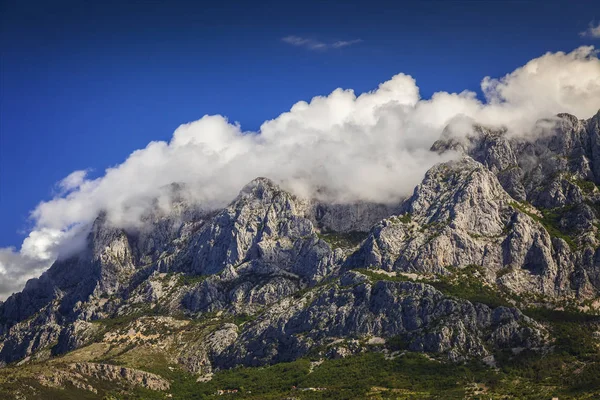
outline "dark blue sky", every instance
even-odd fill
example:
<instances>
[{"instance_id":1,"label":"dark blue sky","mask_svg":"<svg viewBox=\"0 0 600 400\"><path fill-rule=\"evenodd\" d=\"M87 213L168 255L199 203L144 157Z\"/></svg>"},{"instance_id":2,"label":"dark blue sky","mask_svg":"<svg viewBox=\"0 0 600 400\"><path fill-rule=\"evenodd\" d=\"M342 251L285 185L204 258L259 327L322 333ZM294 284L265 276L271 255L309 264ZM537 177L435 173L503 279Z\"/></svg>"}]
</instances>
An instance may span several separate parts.
<instances>
[{"instance_id":1,"label":"dark blue sky","mask_svg":"<svg viewBox=\"0 0 600 400\"><path fill-rule=\"evenodd\" d=\"M295 103L340 87L368 91L400 71L415 76L424 98L436 91L477 90L484 75L500 76L547 51L569 50L595 42L577 35L600 15L597 1L423 1L419 2L347 1L341 2L223 1L218 5L200 1L1 1L0 11L1 46L0 93L0 247L20 244L29 225L28 214L39 201L51 198L55 183L74 170L90 168L96 177L108 167L122 162L129 153L153 140L168 140L176 126L216 112L241 123L245 130L256 130L264 119L272 119ZM363 42L344 48L314 51L284 43L281 39L289 34L322 42L359 39Z\"/></svg>"}]
</instances>

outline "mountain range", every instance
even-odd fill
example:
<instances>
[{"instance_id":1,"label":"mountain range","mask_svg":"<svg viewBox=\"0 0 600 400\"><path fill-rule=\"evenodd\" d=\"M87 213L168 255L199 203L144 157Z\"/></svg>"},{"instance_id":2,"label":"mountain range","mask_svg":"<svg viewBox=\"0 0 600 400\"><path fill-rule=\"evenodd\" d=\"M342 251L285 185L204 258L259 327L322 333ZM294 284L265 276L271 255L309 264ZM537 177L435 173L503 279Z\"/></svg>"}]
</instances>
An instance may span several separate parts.
<instances>
[{"instance_id":1,"label":"mountain range","mask_svg":"<svg viewBox=\"0 0 600 400\"><path fill-rule=\"evenodd\" d=\"M505 130L476 125L468 135L457 135L447 128L430 151L453 155L452 160L431 167L411 196L395 204L333 203L301 198L266 177L255 178L223 209L209 211L179 195L183 185L174 182L169 188L174 203L168 212L157 206L146 213L139 228L114 227L105 212L97 216L81 251L56 261L51 268L0 304L0 394L14 399L209 398L219 395L234 398L485 398L502 399L599 398L600 385L600 112L586 121L565 113L541 122L552 127L518 137Z\"/></svg>"}]
</instances>

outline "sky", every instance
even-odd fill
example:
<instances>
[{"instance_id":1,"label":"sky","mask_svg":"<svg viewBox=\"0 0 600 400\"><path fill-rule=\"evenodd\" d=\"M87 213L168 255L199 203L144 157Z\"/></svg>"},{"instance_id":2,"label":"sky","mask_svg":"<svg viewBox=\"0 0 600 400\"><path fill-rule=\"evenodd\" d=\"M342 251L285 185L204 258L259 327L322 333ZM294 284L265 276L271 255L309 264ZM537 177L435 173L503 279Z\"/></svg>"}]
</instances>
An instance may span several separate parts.
<instances>
[{"instance_id":1,"label":"sky","mask_svg":"<svg viewBox=\"0 0 600 400\"><path fill-rule=\"evenodd\" d=\"M284 137L308 150L302 163L320 163L326 154L338 154L335 165L321 166L330 180L310 181L310 185L329 185L333 180L345 186L331 188L336 196L354 199L366 193L374 194L369 200L389 200L405 192L414 182L405 176L382 173L381 166L366 158L361 166L368 177L381 176L380 182L369 182L368 190L346 188L356 175L341 175L357 150L348 143L395 129L418 132L400 139L390 137L363 145L375 154L384 147L402 148L419 175L432 163L420 153L451 115L439 110L450 101L440 96L434 105L417 102L439 92L460 93L466 90L482 102L486 99L481 82L487 76L499 79L547 53L572 52L582 46L600 46L600 10L595 1L419 1L269 2L228 1L220 3L172 1L1 1L0 11L0 249L16 248L4 254L15 264L29 265L17 256L25 238L44 237L43 243L64 241L61 231L80 222L89 222L90 216L133 184L123 177L146 173L158 175L157 182L164 183L179 175L174 170L203 168L214 175L194 176L206 186L223 174L231 177L248 165L233 161L250 148L268 151L247 173L282 170L282 179L298 173L295 163L279 169L290 149L281 145ZM546 63L549 73L572 72L565 78L583 82L578 64L566 64L591 52L564 60L558 55ZM241 173L229 186L212 188L210 194L203 193L202 201L224 199L248 177ZM190 145L202 145L205 162L173 164L168 157L198 157L188 150ZM468 115L488 121L507 120L502 111L492 108L482 111L473 109ZM371 108L386 105L389 99L418 112L394 111L383 117ZM503 100L530 81L515 74L504 92ZM1 276L8 291L17 288L21 278L7 273ZM157 192L145 182L131 190L137 197ZM584 98L572 111L588 112L595 98ZM591 82L598 82L597 65L586 63ZM316 96L330 96L303 111L304 104ZM327 132L328 141L308 142L306 138ZM146 171L135 166L135 158L153 163ZM295 183L297 191L310 191L305 182ZM519 96L512 95L512 106L532 103L519 102ZM354 94L334 92L335 88L354 89ZM400 191L389 189L390 179L397 181ZM543 91L546 80L529 89ZM29 251L46 252L38 245L30 245ZM379 87L373 96L356 97ZM220 115L226 118L203 119L204 115ZM309 154L317 143L323 151ZM67 196L78 197L73 203L64 200ZM121 201L130 205L133 194ZM440 124L422 124L431 118ZM201 120L191 125L177 129L182 124Z\"/></svg>"}]
</instances>

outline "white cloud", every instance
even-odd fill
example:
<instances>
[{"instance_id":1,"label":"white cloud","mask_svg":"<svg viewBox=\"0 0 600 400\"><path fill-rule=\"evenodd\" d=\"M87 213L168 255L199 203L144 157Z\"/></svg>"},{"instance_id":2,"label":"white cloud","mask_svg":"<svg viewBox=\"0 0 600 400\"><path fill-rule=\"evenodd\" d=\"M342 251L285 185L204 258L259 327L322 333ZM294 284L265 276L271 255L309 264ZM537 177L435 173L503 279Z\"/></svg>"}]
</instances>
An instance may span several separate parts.
<instances>
[{"instance_id":1,"label":"white cloud","mask_svg":"<svg viewBox=\"0 0 600 400\"><path fill-rule=\"evenodd\" d=\"M31 232L23 242L19 253L13 248L0 248L0 299L4 299L9 294L19 290L24 286L27 280L38 276L48 268L57 256L55 249L57 249L66 233L57 230L46 228L41 228Z\"/></svg>"},{"instance_id":2,"label":"white cloud","mask_svg":"<svg viewBox=\"0 0 600 400\"><path fill-rule=\"evenodd\" d=\"M83 184L87 175L88 171L86 170L78 170L73 172L59 182L58 185L63 193L69 191L76 189Z\"/></svg>"},{"instance_id":3,"label":"white cloud","mask_svg":"<svg viewBox=\"0 0 600 400\"><path fill-rule=\"evenodd\" d=\"M169 197L164 188L172 182L186 182L188 198L208 208L220 207L232 200L243 185L258 176L267 176L304 197L314 196L334 201L355 201L395 202L410 194L428 168L443 159L428 150L447 124L470 119L488 125L506 126L514 135L530 131L536 120L566 111L583 119L596 113L600 104L600 64L593 47L581 47L569 53L547 53L499 79L484 78L481 85L487 101L479 101L473 92L450 93L438 92L429 99L421 99L415 79L400 73L372 91L357 96L352 90L337 89L330 94L294 104L289 111L263 123L258 132L246 132L220 115L206 116L177 128L170 142L156 141L133 153L120 165L106 170L103 177L87 180L84 171L76 171L58 184L65 190L51 200L40 203L31 214L36 226L19 250L0 249L0 296L22 287L26 277L38 275L67 246L72 247L78 231L84 230L102 210L106 210L110 222L123 228L140 224L140 216L157 197L162 207L169 209Z\"/></svg>"},{"instance_id":4,"label":"white cloud","mask_svg":"<svg viewBox=\"0 0 600 400\"><path fill-rule=\"evenodd\" d=\"M346 47L363 42L362 39L353 39L355 40L343 41L337 41L331 44L331 47L336 48L341 48Z\"/></svg>"},{"instance_id":5,"label":"white cloud","mask_svg":"<svg viewBox=\"0 0 600 400\"><path fill-rule=\"evenodd\" d=\"M323 42L317 40L291 35L292 36L287 36L281 39L284 42L294 46L303 47L312 50L324 51L333 48L342 48L351 46L362 42L361 39L348 40L342 41L337 41L329 43Z\"/></svg>"},{"instance_id":6,"label":"white cloud","mask_svg":"<svg viewBox=\"0 0 600 400\"><path fill-rule=\"evenodd\" d=\"M580 36L583 37L587 37L591 38L600 39L600 23L599 21L596 25L593 20L589 25L587 29L584 31L580 32Z\"/></svg>"}]
</instances>

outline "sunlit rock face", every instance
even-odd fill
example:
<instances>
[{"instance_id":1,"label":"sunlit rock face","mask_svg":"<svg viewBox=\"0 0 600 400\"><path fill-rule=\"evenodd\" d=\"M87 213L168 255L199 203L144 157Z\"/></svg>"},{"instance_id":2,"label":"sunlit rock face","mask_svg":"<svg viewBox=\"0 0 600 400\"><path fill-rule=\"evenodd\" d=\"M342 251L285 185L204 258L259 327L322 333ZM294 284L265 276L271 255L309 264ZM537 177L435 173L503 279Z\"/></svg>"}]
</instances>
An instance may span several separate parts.
<instances>
[{"instance_id":1,"label":"sunlit rock face","mask_svg":"<svg viewBox=\"0 0 600 400\"><path fill-rule=\"evenodd\" d=\"M391 204L354 203L337 205L298 197L266 178L253 179L226 208L208 211L178 195L167 213L158 206L145 214L141 226L122 228L112 226L105 213L98 216L87 237L86 247L80 253L58 261L38 279L30 280L24 290L0 304L0 361L2 365L26 359L43 359L98 342L109 343L131 340L134 347L153 340L174 351L171 361L198 375L238 365L260 365L292 360L322 348L330 356L363 351L362 343L371 338L403 338L409 350L442 354L453 360L489 357L496 350L519 348L537 349L547 346L551 337L544 327L521 313L509 296L516 295L525 303L530 295L550 301L597 299L600 288L599 215L600 195L600 114L586 121L562 114L553 128L531 137L517 137L479 126L462 140L443 135L431 151L456 153L454 160L431 167L411 196ZM487 305L437 290L435 284L459 278L474 281L508 299L504 305ZM111 332L102 323L119 317L129 322L127 334ZM143 333L146 326L166 328L165 334ZM176 194L182 186L174 184L172 189Z\"/></svg>"}]
</instances>

